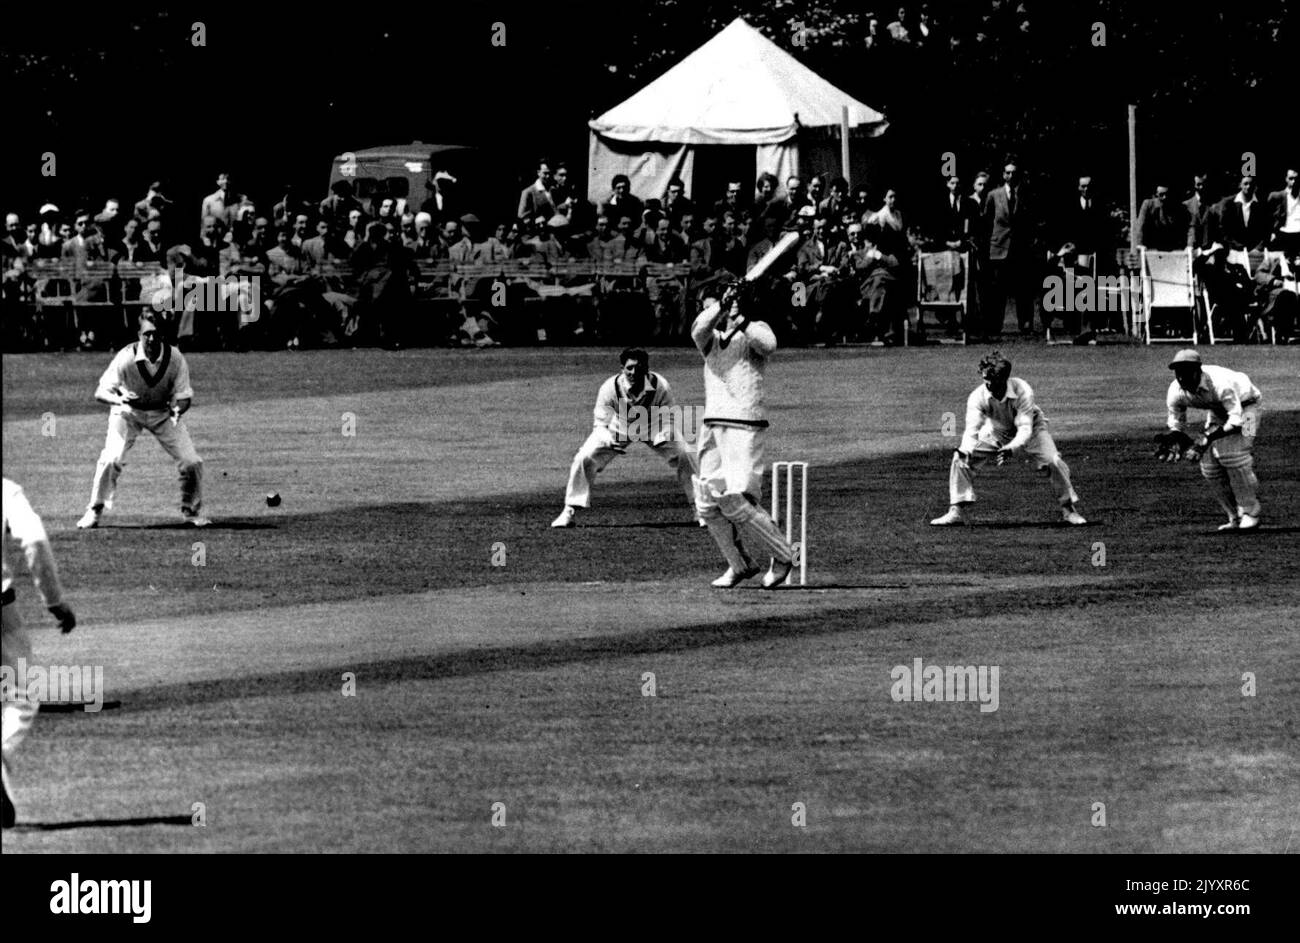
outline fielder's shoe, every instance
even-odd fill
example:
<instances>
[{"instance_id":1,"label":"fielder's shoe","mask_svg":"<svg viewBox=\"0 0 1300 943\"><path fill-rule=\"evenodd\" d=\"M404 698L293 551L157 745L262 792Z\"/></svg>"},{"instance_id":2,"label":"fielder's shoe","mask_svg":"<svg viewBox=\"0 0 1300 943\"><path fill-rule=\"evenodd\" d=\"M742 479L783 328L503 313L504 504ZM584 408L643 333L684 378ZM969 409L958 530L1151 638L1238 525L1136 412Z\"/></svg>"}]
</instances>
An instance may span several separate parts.
<instances>
[{"instance_id":1,"label":"fielder's shoe","mask_svg":"<svg viewBox=\"0 0 1300 943\"><path fill-rule=\"evenodd\" d=\"M930 521L931 526L948 526L965 524L963 512L959 506L953 505L945 514L940 517Z\"/></svg>"},{"instance_id":2,"label":"fielder's shoe","mask_svg":"<svg viewBox=\"0 0 1300 943\"><path fill-rule=\"evenodd\" d=\"M704 518L700 517L697 520L697 525L700 527L707 527L707 523Z\"/></svg>"},{"instance_id":3,"label":"fielder's shoe","mask_svg":"<svg viewBox=\"0 0 1300 943\"><path fill-rule=\"evenodd\" d=\"M200 515L196 515L184 514L185 522L194 527L200 528L210 526L212 522L210 519Z\"/></svg>"},{"instance_id":4,"label":"fielder's shoe","mask_svg":"<svg viewBox=\"0 0 1300 943\"><path fill-rule=\"evenodd\" d=\"M1239 525L1239 529L1244 530L1256 529L1259 525L1259 517L1243 513L1240 518Z\"/></svg>"},{"instance_id":5,"label":"fielder's shoe","mask_svg":"<svg viewBox=\"0 0 1300 943\"><path fill-rule=\"evenodd\" d=\"M94 508L89 508L75 526L79 529L89 529L98 527L100 522L101 511Z\"/></svg>"},{"instance_id":6,"label":"fielder's shoe","mask_svg":"<svg viewBox=\"0 0 1300 943\"><path fill-rule=\"evenodd\" d=\"M1088 522L1082 517L1072 505L1067 505L1062 507L1062 516L1065 522L1072 525L1084 525Z\"/></svg>"},{"instance_id":7,"label":"fielder's shoe","mask_svg":"<svg viewBox=\"0 0 1300 943\"><path fill-rule=\"evenodd\" d=\"M551 528L568 528L574 526L574 520L576 512L576 508L567 505L560 514L551 524Z\"/></svg>"},{"instance_id":8,"label":"fielder's shoe","mask_svg":"<svg viewBox=\"0 0 1300 943\"><path fill-rule=\"evenodd\" d=\"M783 562L777 561L774 557L770 569L761 582L764 589L775 589L781 586L789 575L793 568L793 560Z\"/></svg>"},{"instance_id":9,"label":"fielder's shoe","mask_svg":"<svg viewBox=\"0 0 1300 943\"><path fill-rule=\"evenodd\" d=\"M729 567L723 575L711 582L711 586L718 588L733 588L742 582L757 575L761 572L761 567L754 566L739 574Z\"/></svg>"},{"instance_id":10,"label":"fielder's shoe","mask_svg":"<svg viewBox=\"0 0 1300 943\"><path fill-rule=\"evenodd\" d=\"M1235 517L1230 517L1228 521L1217 528L1218 531L1224 531L1235 530L1239 528L1239 523L1238 518L1234 516Z\"/></svg>"},{"instance_id":11,"label":"fielder's shoe","mask_svg":"<svg viewBox=\"0 0 1300 943\"><path fill-rule=\"evenodd\" d=\"M16 810L9 793L8 785L7 764L3 769L3 804L0 808L0 826L6 829L14 827L16 820Z\"/></svg>"}]
</instances>

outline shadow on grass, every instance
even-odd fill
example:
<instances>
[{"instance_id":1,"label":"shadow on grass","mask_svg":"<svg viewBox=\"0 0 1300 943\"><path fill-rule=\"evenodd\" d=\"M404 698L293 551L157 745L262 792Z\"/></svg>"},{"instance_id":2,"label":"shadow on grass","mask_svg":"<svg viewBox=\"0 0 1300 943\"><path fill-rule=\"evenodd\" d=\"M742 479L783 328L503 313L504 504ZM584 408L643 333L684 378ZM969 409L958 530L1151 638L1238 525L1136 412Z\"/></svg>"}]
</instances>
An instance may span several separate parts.
<instances>
[{"instance_id":1,"label":"shadow on grass","mask_svg":"<svg viewBox=\"0 0 1300 943\"><path fill-rule=\"evenodd\" d=\"M63 831L88 828L111 828L156 825L193 826L193 818L189 815L175 815L171 816L153 816L113 819L93 819L45 823L20 823L13 828L17 832L40 832Z\"/></svg>"}]
</instances>

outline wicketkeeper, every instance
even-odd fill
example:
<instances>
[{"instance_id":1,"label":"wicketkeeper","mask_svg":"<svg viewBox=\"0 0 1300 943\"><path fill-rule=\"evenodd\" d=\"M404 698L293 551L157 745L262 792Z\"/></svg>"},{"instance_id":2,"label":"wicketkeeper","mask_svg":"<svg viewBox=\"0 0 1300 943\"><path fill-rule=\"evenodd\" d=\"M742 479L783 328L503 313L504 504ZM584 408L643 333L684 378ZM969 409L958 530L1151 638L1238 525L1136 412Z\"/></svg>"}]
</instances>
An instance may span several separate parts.
<instances>
[{"instance_id":1,"label":"wicketkeeper","mask_svg":"<svg viewBox=\"0 0 1300 943\"><path fill-rule=\"evenodd\" d=\"M1218 530L1252 529L1258 527L1261 510L1257 496L1258 480L1254 472L1252 451L1259 424L1261 394L1246 374L1218 366L1203 364L1200 354L1195 349L1185 349L1178 352L1168 366L1176 375L1167 392L1168 428L1156 436L1156 459L1168 462L1186 461L1199 462L1201 474L1211 486L1216 499L1229 518ZM1194 441L1188 433L1187 412L1189 407L1207 410L1203 434Z\"/></svg>"}]
</instances>

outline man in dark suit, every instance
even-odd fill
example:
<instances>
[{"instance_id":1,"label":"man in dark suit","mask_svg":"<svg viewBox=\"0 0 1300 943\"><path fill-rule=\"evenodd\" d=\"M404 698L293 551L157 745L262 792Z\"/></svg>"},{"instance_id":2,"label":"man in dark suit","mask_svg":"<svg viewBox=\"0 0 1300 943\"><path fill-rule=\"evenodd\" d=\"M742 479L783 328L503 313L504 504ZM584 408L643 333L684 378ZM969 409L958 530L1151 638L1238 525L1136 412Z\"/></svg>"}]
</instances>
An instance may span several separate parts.
<instances>
[{"instance_id":1,"label":"man in dark suit","mask_svg":"<svg viewBox=\"0 0 1300 943\"><path fill-rule=\"evenodd\" d=\"M1288 255L1300 253L1300 170L1293 168L1286 171L1286 185L1283 189L1269 194L1267 203L1271 228L1271 247Z\"/></svg>"},{"instance_id":2,"label":"man in dark suit","mask_svg":"<svg viewBox=\"0 0 1300 943\"><path fill-rule=\"evenodd\" d=\"M1060 230L1056 241L1058 245L1073 243L1078 253L1090 257L1109 249L1108 230L1108 217L1104 207L1092 191L1092 177L1082 175L1078 181L1077 193L1067 203L1062 212Z\"/></svg>"},{"instance_id":3,"label":"man in dark suit","mask_svg":"<svg viewBox=\"0 0 1300 943\"><path fill-rule=\"evenodd\" d=\"M1143 201L1138 217L1137 230L1138 245L1151 250L1162 251L1175 251L1185 248L1189 222L1186 207L1169 199L1169 188L1163 184L1157 184L1154 196Z\"/></svg>"},{"instance_id":4,"label":"man in dark suit","mask_svg":"<svg viewBox=\"0 0 1300 943\"><path fill-rule=\"evenodd\" d=\"M947 192L944 197L938 214L938 222L936 227L939 239L947 249L961 252L969 249L971 237L975 235L977 217L982 209L972 198L962 195L960 178L956 175L951 175L946 182Z\"/></svg>"},{"instance_id":5,"label":"man in dark suit","mask_svg":"<svg viewBox=\"0 0 1300 943\"><path fill-rule=\"evenodd\" d=\"M989 334L1000 334L1008 296L1014 297L1020 334L1033 333L1034 301L1036 295L1034 235L1031 212L1017 166L1013 161L1004 166L1003 185L990 193L984 207L984 221L989 237L988 265L990 271L986 327Z\"/></svg>"},{"instance_id":6,"label":"man in dark suit","mask_svg":"<svg viewBox=\"0 0 1300 943\"><path fill-rule=\"evenodd\" d=\"M1210 230L1214 204L1206 192L1207 174L1194 174L1193 193L1182 205L1186 211L1188 223L1186 245L1196 249L1204 249L1210 245Z\"/></svg>"},{"instance_id":7,"label":"man in dark suit","mask_svg":"<svg viewBox=\"0 0 1300 943\"><path fill-rule=\"evenodd\" d=\"M1266 207L1256 197L1254 177L1242 176L1238 193L1221 201L1211 227L1211 241L1223 243L1230 250L1258 251L1263 249L1269 240L1271 221Z\"/></svg>"},{"instance_id":8,"label":"man in dark suit","mask_svg":"<svg viewBox=\"0 0 1300 943\"><path fill-rule=\"evenodd\" d=\"M540 217L545 221L551 219L557 212L551 193L553 179L551 166L546 159L540 159L537 166L537 178L534 183L522 191L518 202L517 219L534 222Z\"/></svg>"},{"instance_id":9,"label":"man in dark suit","mask_svg":"<svg viewBox=\"0 0 1300 943\"><path fill-rule=\"evenodd\" d=\"M645 208L641 201L630 192L630 179L624 174L617 174L612 179L611 184L612 190L610 198L602 206L600 212L607 216L612 220L620 219L623 215L630 216L637 225L641 222Z\"/></svg>"}]
</instances>

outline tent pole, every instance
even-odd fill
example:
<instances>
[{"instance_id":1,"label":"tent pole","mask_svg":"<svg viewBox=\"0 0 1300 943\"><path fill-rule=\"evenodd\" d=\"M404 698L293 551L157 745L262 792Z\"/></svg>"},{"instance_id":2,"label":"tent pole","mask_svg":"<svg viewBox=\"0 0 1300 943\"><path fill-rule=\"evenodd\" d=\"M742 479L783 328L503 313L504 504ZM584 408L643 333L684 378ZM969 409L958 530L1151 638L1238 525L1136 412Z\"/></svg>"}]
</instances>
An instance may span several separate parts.
<instances>
[{"instance_id":1,"label":"tent pole","mask_svg":"<svg viewBox=\"0 0 1300 943\"><path fill-rule=\"evenodd\" d=\"M1128 109L1129 184L1129 213L1130 251L1136 251L1138 242L1137 217L1138 207L1138 201L1136 171L1136 105L1129 104Z\"/></svg>"},{"instance_id":2,"label":"tent pole","mask_svg":"<svg viewBox=\"0 0 1300 943\"><path fill-rule=\"evenodd\" d=\"M850 168L849 121L849 109L847 105L842 107L841 125L841 152L842 174L845 180L850 182L851 187Z\"/></svg>"}]
</instances>

